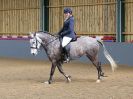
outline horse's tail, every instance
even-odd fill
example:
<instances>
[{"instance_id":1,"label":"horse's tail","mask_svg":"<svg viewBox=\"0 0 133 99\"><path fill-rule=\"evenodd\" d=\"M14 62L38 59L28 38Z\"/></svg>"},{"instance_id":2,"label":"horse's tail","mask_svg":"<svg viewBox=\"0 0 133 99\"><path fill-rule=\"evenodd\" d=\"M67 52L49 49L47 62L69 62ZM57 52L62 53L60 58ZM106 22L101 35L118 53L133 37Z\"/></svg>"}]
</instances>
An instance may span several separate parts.
<instances>
[{"instance_id":1,"label":"horse's tail","mask_svg":"<svg viewBox=\"0 0 133 99\"><path fill-rule=\"evenodd\" d=\"M102 41L98 40L97 41L101 46L102 44L102 46L104 50L104 54L106 58L107 58L111 65L112 69L113 72L117 67L117 65L114 60L109 53L106 48Z\"/></svg>"}]
</instances>

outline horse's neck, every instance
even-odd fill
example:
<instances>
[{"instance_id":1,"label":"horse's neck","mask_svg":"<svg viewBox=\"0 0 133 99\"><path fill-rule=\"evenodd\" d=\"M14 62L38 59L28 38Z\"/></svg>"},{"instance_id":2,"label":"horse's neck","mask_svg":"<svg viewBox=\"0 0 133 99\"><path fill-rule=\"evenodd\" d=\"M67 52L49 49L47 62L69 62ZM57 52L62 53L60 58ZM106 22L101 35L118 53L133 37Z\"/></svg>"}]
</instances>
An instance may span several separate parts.
<instances>
[{"instance_id":1,"label":"horse's neck","mask_svg":"<svg viewBox=\"0 0 133 99\"><path fill-rule=\"evenodd\" d=\"M48 42L52 40L54 38L50 35L47 35L47 37L46 35L44 39Z\"/></svg>"},{"instance_id":2,"label":"horse's neck","mask_svg":"<svg viewBox=\"0 0 133 99\"><path fill-rule=\"evenodd\" d=\"M46 43L47 43L54 39L55 37L49 34L40 34L39 37L40 38Z\"/></svg>"},{"instance_id":3,"label":"horse's neck","mask_svg":"<svg viewBox=\"0 0 133 99\"><path fill-rule=\"evenodd\" d=\"M60 46L60 44L59 39L51 35L46 35L48 36L45 36L44 40L45 38L44 43L45 50L48 56L50 55L51 57L51 53L53 55L55 55L50 52L54 52L54 50L60 51L58 50ZM56 46L56 44L57 44L57 45Z\"/></svg>"}]
</instances>

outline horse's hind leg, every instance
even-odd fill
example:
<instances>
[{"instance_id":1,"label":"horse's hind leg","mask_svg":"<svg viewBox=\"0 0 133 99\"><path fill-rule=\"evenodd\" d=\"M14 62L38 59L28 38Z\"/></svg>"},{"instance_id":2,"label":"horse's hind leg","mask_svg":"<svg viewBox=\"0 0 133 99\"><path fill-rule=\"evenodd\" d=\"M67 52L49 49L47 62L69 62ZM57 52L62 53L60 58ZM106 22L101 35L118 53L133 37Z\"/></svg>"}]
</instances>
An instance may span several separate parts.
<instances>
[{"instance_id":1,"label":"horse's hind leg","mask_svg":"<svg viewBox=\"0 0 133 99\"><path fill-rule=\"evenodd\" d=\"M104 74L102 71L101 64L101 62L93 61L92 62L95 66L97 70L98 74L98 80L95 82L99 83L101 80L101 76L105 75Z\"/></svg>"},{"instance_id":2,"label":"horse's hind leg","mask_svg":"<svg viewBox=\"0 0 133 99\"><path fill-rule=\"evenodd\" d=\"M67 82L71 82L71 76L70 76L66 74L65 73L62 68L62 66L60 62L57 66L58 69L60 73L64 75L67 80Z\"/></svg>"},{"instance_id":3,"label":"horse's hind leg","mask_svg":"<svg viewBox=\"0 0 133 99\"><path fill-rule=\"evenodd\" d=\"M103 71L102 73L101 62L99 62L97 56L96 58L88 56L87 56L91 61L96 68L98 72L98 78L97 82L100 82L101 76L105 76L104 75Z\"/></svg>"},{"instance_id":4,"label":"horse's hind leg","mask_svg":"<svg viewBox=\"0 0 133 99\"><path fill-rule=\"evenodd\" d=\"M100 72L100 76L103 76L104 78L104 74L102 70L101 63L102 62L98 62L98 68Z\"/></svg>"}]
</instances>

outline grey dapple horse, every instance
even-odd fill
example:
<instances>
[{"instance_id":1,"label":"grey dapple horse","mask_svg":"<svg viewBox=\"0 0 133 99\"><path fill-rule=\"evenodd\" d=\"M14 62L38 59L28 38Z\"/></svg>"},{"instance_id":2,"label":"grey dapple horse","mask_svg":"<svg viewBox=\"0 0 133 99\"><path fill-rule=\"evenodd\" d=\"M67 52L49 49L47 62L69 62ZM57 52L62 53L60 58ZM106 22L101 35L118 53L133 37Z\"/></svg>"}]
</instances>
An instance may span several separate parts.
<instances>
[{"instance_id":1,"label":"grey dapple horse","mask_svg":"<svg viewBox=\"0 0 133 99\"><path fill-rule=\"evenodd\" d=\"M36 55L41 46L42 47L43 47L46 52L47 55L52 64L51 68L50 77L48 81L44 83L51 84L52 82L52 80L54 73L56 66L62 75L63 74L66 78L69 83L71 80L71 76L70 76L66 74L65 73L62 68L63 61L62 60L62 56L60 42L59 37L51 34L47 32L43 32L39 31L41 32L30 33L31 37L30 42L31 50L31 54ZM96 68L98 72L98 77L97 82L101 82L100 81L101 76L104 76L104 73L102 72L101 65L98 59L98 54L100 46L100 44L103 48L103 52L106 58L107 58L111 65L113 72L117 66L115 62L106 49L104 45L100 40L95 40L97 39L86 36L82 36L78 38L77 37L77 41L73 42L70 43L70 55L71 59L85 55L89 58Z\"/></svg>"}]
</instances>

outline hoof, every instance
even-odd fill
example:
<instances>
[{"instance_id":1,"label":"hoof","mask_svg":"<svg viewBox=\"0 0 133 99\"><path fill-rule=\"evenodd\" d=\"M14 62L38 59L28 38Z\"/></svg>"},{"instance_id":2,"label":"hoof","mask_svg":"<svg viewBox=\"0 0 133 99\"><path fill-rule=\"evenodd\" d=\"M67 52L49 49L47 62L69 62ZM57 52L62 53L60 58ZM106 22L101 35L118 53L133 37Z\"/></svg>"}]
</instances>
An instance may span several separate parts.
<instances>
[{"instance_id":1,"label":"hoof","mask_svg":"<svg viewBox=\"0 0 133 99\"><path fill-rule=\"evenodd\" d=\"M67 78L67 82L70 83L71 81L71 76L68 76Z\"/></svg>"},{"instance_id":2,"label":"hoof","mask_svg":"<svg viewBox=\"0 0 133 99\"><path fill-rule=\"evenodd\" d=\"M96 82L96 83L100 83L102 81L98 79Z\"/></svg>"},{"instance_id":3,"label":"hoof","mask_svg":"<svg viewBox=\"0 0 133 99\"><path fill-rule=\"evenodd\" d=\"M52 84L48 81L47 81L45 82L43 83L45 84Z\"/></svg>"},{"instance_id":4,"label":"hoof","mask_svg":"<svg viewBox=\"0 0 133 99\"><path fill-rule=\"evenodd\" d=\"M70 59L68 57L65 61L64 59L64 63L69 63L70 61Z\"/></svg>"}]
</instances>

